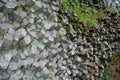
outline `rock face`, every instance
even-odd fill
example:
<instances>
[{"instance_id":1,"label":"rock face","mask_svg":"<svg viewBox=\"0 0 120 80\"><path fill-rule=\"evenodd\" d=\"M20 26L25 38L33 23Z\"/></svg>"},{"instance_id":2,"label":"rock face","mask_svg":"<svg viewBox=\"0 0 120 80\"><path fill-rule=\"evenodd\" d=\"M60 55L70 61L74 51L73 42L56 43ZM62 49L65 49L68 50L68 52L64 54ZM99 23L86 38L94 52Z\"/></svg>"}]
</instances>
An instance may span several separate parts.
<instances>
[{"instance_id":1,"label":"rock face","mask_svg":"<svg viewBox=\"0 0 120 80\"><path fill-rule=\"evenodd\" d=\"M103 77L102 74L106 65L106 60L108 56L114 54L120 47L120 27L117 27L119 22L120 21L118 17L111 17L110 15L108 19L106 16L106 18L100 21L100 23L99 27L90 28L84 27L82 23L79 23L75 15L59 7L60 2L57 0L54 1L46 0L3 0L1 1L0 2L0 80L21 80L19 79L28 80L83 80L89 79L93 80L96 80Z\"/></svg>"},{"instance_id":2,"label":"rock face","mask_svg":"<svg viewBox=\"0 0 120 80\"><path fill-rule=\"evenodd\" d=\"M86 80L86 78L93 80L97 80L103 76L101 73L103 73L104 70L107 66L107 58L113 54L115 54L120 48L119 43L120 45L120 25L119 27L120 21L120 17L115 15L115 13L113 13L109 12L104 18L104 19L99 20L99 23L97 27L93 27L89 28L89 26L84 26L84 23L80 22L77 20L75 15L70 13L62 8L60 10L58 15L60 23L64 24L62 25L61 26L65 25L63 26L64 30L66 30L66 35L62 34L62 37L66 36L66 40L64 39L65 41L69 43L70 42L69 48L70 50L68 54L67 52L68 57L65 59L68 59L72 61L72 65L70 65L73 69L75 69L80 72L75 74L69 75L71 77L72 75L74 79L84 79ZM86 77L81 77L83 76L78 74L82 71ZM60 16L63 16L63 18L60 18ZM75 66L73 66L74 63ZM73 16L75 17L70 17ZM66 15L67 14L69 15ZM71 41L68 41L69 40Z\"/></svg>"}]
</instances>

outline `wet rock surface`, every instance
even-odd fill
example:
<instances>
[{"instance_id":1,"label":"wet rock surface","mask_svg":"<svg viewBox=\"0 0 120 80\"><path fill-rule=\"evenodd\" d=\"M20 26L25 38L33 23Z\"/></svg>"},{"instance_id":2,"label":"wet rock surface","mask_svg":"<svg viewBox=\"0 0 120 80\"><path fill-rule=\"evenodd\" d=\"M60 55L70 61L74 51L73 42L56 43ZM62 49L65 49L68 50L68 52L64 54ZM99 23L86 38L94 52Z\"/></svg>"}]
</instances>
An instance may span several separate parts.
<instances>
[{"instance_id":1,"label":"wet rock surface","mask_svg":"<svg viewBox=\"0 0 120 80\"><path fill-rule=\"evenodd\" d=\"M77 19L76 15L73 14L64 9L59 7L60 2L56 0L54 1L46 0L40 1L42 0L13 0L9 1L7 0L4 0L0 1L0 80L88 80L86 79L95 80L102 79L103 75L104 69L107 65L107 61L106 60L108 56L116 53L119 48L120 50L120 28L119 24L120 18L115 16L111 16L110 13L104 19L99 21L99 25L96 27L89 28L84 24Z\"/></svg>"}]
</instances>

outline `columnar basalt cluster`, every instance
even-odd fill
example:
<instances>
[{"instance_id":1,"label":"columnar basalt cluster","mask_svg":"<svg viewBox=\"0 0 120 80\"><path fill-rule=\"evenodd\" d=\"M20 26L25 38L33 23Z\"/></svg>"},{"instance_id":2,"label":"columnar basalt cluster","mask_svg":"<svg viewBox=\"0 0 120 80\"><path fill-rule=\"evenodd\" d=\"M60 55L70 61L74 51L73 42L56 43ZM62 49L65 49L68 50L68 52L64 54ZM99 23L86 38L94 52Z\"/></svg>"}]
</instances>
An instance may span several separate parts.
<instances>
[{"instance_id":1,"label":"columnar basalt cluster","mask_svg":"<svg viewBox=\"0 0 120 80\"><path fill-rule=\"evenodd\" d=\"M54 80L58 80L55 76L57 69L52 69L52 66L56 66L57 65L53 63L55 55L61 52L62 51L62 47L58 47L60 46L60 40L59 36L60 32L60 28L58 27L57 18L57 13L56 13L59 9L58 7L59 1L43 0L1 0L0 3L0 80L21 80L19 79L26 80L50 80L50 79Z\"/></svg>"},{"instance_id":2,"label":"columnar basalt cluster","mask_svg":"<svg viewBox=\"0 0 120 80\"><path fill-rule=\"evenodd\" d=\"M0 0L0 80L88 80L86 79L94 80L98 80L98 78L102 78L103 76L103 72L106 65L106 61L107 57L115 53L120 47L120 28L118 27L114 27L113 25L118 26L119 21L118 18L114 18L116 22L114 23L113 19L109 17L107 17L104 19L99 22L101 22L99 26L98 27L90 28L88 29L86 24L84 24L78 20L75 14L71 14L71 13L61 8L60 9L59 3L60 4L59 0Z\"/></svg>"}]
</instances>

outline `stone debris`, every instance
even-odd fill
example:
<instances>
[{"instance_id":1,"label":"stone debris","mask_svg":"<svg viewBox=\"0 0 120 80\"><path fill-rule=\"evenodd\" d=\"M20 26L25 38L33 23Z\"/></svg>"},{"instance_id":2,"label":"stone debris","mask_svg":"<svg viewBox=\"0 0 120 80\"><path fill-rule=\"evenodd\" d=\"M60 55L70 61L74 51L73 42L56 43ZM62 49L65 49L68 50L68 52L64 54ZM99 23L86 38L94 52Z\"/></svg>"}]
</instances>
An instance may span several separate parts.
<instances>
[{"instance_id":1,"label":"stone debris","mask_svg":"<svg viewBox=\"0 0 120 80\"><path fill-rule=\"evenodd\" d=\"M102 79L103 75L102 74L105 68L106 64L106 60L108 56L113 54L117 52L117 51L120 47L120 41L116 41L118 40L120 36L120 29L113 28L113 27L109 25L108 18L105 18L104 20L99 27L93 28L91 28L85 32L86 28L84 28L82 23L77 24L76 16L72 16L74 15L66 10L62 9L59 7L60 1L58 0L52 0L54 1L48 0L1 0L0 3L0 80L88 80L86 79L94 80L98 80L98 78ZM61 19L59 19L59 16L62 16ZM73 17L73 20L71 20L71 17ZM3 11L3 7L5 8ZM111 22L113 22L112 19Z\"/></svg>"}]
</instances>

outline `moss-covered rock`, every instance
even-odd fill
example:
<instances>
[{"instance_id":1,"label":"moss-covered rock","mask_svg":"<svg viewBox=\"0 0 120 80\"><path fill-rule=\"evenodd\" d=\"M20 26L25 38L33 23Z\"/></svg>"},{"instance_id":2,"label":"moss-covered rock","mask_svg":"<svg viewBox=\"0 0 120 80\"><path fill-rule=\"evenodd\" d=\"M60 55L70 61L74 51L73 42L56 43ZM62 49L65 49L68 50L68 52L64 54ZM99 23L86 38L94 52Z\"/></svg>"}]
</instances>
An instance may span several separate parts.
<instances>
[{"instance_id":1,"label":"moss-covered rock","mask_svg":"<svg viewBox=\"0 0 120 80\"><path fill-rule=\"evenodd\" d=\"M94 25L94 27L98 25L98 23L97 19L103 18L105 15L102 11L99 11L94 8L89 7L86 5L82 3L79 3L79 0L76 0L71 2L71 0L61 0L61 4L62 4L64 8L72 12L77 15L78 19L82 22L87 24L89 27L93 27Z\"/></svg>"}]
</instances>

